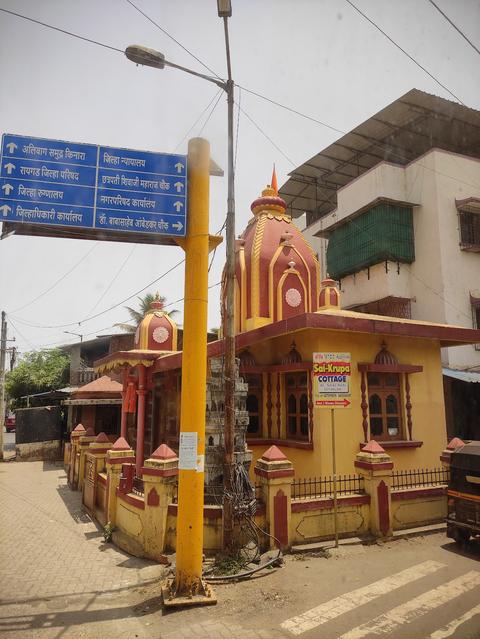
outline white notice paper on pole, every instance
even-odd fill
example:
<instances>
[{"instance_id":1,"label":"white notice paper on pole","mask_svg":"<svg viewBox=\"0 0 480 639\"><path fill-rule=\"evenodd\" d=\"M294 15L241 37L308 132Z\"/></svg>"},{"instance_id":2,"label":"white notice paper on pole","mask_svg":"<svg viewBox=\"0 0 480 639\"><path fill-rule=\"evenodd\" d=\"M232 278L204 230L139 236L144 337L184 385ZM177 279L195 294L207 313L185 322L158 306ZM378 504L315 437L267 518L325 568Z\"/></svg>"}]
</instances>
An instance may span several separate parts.
<instances>
[{"instance_id":1,"label":"white notice paper on pole","mask_svg":"<svg viewBox=\"0 0 480 639\"><path fill-rule=\"evenodd\" d=\"M197 432L180 432L179 455L179 463L178 468L181 470L197 470L197 456L198 436Z\"/></svg>"}]
</instances>

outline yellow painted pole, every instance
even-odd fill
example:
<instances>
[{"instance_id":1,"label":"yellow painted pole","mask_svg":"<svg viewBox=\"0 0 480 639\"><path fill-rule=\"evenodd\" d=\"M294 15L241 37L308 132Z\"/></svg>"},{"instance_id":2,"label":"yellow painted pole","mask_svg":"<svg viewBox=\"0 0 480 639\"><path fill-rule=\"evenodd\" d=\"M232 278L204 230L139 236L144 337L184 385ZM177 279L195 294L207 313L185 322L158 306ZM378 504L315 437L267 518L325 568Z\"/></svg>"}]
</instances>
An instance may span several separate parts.
<instances>
[{"instance_id":1,"label":"yellow painted pole","mask_svg":"<svg viewBox=\"0 0 480 639\"><path fill-rule=\"evenodd\" d=\"M188 148L188 207L187 234L184 245L186 258L181 403L179 467L183 466L181 457L188 462L187 445L182 452L182 441L189 446L196 440L196 469L179 469L178 510L177 527L175 597L186 597L205 594L202 585L204 474L206 392L207 336L208 272L209 238L209 183L210 145L205 139L197 138L190 140Z\"/></svg>"}]
</instances>

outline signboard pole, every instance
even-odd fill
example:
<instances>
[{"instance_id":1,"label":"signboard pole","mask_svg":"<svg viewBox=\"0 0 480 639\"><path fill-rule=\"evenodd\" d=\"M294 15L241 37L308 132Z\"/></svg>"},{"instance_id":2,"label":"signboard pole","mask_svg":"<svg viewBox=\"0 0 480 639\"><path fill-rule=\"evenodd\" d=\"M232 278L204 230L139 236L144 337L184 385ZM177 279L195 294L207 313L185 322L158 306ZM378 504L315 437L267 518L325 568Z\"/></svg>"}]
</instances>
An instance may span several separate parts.
<instances>
[{"instance_id":1,"label":"signboard pole","mask_svg":"<svg viewBox=\"0 0 480 639\"><path fill-rule=\"evenodd\" d=\"M189 141L188 160L189 164L188 191L189 206L187 236L180 245L184 248L186 258L185 279L184 330L182 362L181 408L179 460L178 511L176 546L176 578L162 589L165 606L175 606L217 603L212 591L202 580L204 481L206 373L207 357L208 256L209 252L209 169L210 163L209 144L205 139L196 138Z\"/></svg>"},{"instance_id":2,"label":"signboard pole","mask_svg":"<svg viewBox=\"0 0 480 639\"><path fill-rule=\"evenodd\" d=\"M334 506L334 524L335 544L335 548L339 547L338 546L338 513L337 490L336 460L336 449L335 442L336 444L335 431L335 412L333 408L331 410L331 421L332 443L332 456L333 478Z\"/></svg>"}]
</instances>

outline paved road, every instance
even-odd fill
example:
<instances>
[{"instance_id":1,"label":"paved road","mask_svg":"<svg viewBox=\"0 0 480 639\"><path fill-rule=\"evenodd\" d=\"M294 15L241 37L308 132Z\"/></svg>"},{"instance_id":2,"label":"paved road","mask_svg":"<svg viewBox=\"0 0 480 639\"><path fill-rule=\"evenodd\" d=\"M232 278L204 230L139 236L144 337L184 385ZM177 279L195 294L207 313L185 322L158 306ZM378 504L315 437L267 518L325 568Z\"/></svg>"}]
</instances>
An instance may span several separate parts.
<instances>
[{"instance_id":1,"label":"paved road","mask_svg":"<svg viewBox=\"0 0 480 639\"><path fill-rule=\"evenodd\" d=\"M299 637L303 639L374 639L480 639L480 544L462 551L440 534L370 546L342 546L328 558L287 556L284 568L250 581L216 587L218 606L162 613L158 581L162 571L160 566L130 557L110 546L102 545L99 531L82 512L78 494L67 489L64 470L51 464L9 462L0 465L0 585L2 600L0 607L0 636L31 639L88 638L113 635L126 638L185 639L281 639Z\"/></svg>"}]
</instances>

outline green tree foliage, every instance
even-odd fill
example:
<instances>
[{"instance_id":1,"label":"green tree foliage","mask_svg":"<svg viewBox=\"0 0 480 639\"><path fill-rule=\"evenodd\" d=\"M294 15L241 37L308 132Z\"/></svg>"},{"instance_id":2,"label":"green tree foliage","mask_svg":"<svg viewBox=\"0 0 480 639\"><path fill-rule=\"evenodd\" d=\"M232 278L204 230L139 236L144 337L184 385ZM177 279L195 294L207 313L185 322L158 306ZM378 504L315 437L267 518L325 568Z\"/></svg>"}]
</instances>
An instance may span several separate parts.
<instances>
[{"instance_id":1,"label":"green tree foliage","mask_svg":"<svg viewBox=\"0 0 480 639\"><path fill-rule=\"evenodd\" d=\"M139 302L138 309L135 309L131 307L124 307L129 313L132 323L120 323L115 325L127 332L134 333L146 314L150 310L150 306L153 301L159 301L162 305L162 311L167 315L172 317L179 312L175 310L168 311L163 308L166 303L166 298L157 292L156 294L148 293L142 297L137 298Z\"/></svg>"},{"instance_id":2,"label":"green tree foliage","mask_svg":"<svg viewBox=\"0 0 480 639\"><path fill-rule=\"evenodd\" d=\"M25 354L17 366L14 370L6 374L6 390L10 398L15 400L22 396L45 392L56 389L63 386L68 382L69 362L69 358L58 349L50 349L48 350L33 351Z\"/></svg>"}]
</instances>

